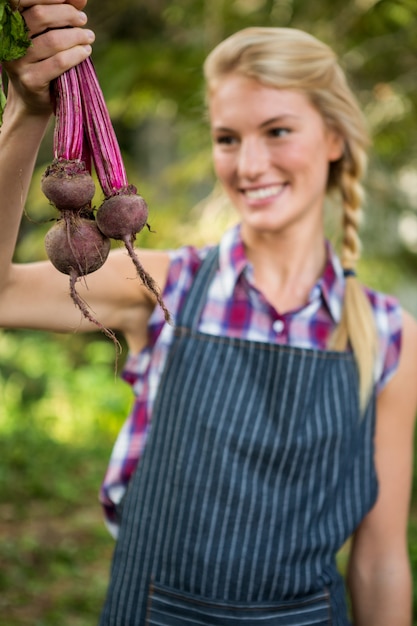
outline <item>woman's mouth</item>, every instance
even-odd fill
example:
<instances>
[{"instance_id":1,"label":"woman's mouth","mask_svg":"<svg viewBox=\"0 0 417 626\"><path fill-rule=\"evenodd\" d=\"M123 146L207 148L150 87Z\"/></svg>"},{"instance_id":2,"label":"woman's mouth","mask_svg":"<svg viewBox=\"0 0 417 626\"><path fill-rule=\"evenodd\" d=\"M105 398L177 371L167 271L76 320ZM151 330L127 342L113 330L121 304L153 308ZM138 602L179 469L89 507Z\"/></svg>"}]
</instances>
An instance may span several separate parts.
<instances>
[{"instance_id":1,"label":"woman's mouth","mask_svg":"<svg viewBox=\"0 0 417 626\"><path fill-rule=\"evenodd\" d=\"M253 201L265 200L274 197L278 195L282 192L286 185L285 183L282 184L269 186L250 189L243 189L242 191L246 198Z\"/></svg>"}]
</instances>

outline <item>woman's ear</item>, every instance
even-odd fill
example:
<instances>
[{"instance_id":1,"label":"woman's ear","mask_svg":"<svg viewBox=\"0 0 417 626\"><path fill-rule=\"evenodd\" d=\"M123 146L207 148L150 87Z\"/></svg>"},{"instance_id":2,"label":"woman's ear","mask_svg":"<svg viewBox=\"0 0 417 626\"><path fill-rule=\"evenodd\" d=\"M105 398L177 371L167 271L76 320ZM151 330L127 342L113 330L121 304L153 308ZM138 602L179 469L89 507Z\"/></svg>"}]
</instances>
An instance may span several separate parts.
<instances>
[{"instance_id":1,"label":"woman's ear","mask_svg":"<svg viewBox=\"0 0 417 626\"><path fill-rule=\"evenodd\" d=\"M343 156L345 148L345 141L341 134L337 131L333 129L328 129L327 135L328 149L328 158L329 162L337 161Z\"/></svg>"}]
</instances>

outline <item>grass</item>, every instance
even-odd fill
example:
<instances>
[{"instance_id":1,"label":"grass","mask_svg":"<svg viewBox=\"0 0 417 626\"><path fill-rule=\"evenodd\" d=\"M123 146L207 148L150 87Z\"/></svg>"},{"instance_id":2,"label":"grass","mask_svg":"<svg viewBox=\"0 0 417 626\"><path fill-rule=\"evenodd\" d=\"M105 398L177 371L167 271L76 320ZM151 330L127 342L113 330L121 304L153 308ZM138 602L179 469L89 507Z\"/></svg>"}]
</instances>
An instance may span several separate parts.
<instances>
[{"instance_id":1,"label":"grass","mask_svg":"<svg viewBox=\"0 0 417 626\"><path fill-rule=\"evenodd\" d=\"M98 499L98 491L115 437L132 401L130 388L114 376L114 347L100 337L56 336L44 333L2 331L0 338L0 626L91 626L97 624L106 589L114 542L105 528Z\"/></svg>"},{"instance_id":2,"label":"grass","mask_svg":"<svg viewBox=\"0 0 417 626\"><path fill-rule=\"evenodd\" d=\"M2 438L0 445L1 470L0 481L2 500L0 507L0 563L0 625L5 626L87 626L96 624L106 589L113 542L104 526L97 498L97 491L109 452L109 442L105 439L76 446L57 442L35 428L21 432L17 431Z\"/></svg>"}]
</instances>

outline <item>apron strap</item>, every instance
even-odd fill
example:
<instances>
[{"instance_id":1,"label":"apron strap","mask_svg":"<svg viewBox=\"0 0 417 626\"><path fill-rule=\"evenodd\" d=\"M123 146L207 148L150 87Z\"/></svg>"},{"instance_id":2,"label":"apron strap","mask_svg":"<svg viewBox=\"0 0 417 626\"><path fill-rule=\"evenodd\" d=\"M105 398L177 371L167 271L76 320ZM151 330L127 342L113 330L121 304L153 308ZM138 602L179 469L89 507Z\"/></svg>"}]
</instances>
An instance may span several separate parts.
<instances>
[{"instance_id":1,"label":"apron strap","mask_svg":"<svg viewBox=\"0 0 417 626\"><path fill-rule=\"evenodd\" d=\"M209 250L208 254L203 260L192 283L191 287L179 312L177 320L177 327L185 327L190 329L197 330L202 311L206 301L207 292L216 272L218 269L218 245Z\"/></svg>"}]
</instances>

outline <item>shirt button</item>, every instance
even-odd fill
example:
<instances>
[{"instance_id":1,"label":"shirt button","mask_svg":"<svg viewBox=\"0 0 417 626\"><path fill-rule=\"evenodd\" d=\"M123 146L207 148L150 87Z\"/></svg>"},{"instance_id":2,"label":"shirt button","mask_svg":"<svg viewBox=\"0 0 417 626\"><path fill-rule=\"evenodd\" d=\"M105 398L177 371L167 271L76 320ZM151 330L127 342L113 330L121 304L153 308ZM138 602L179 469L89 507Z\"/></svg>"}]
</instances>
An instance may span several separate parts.
<instances>
[{"instance_id":1,"label":"shirt button","mask_svg":"<svg viewBox=\"0 0 417 626\"><path fill-rule=\"evenodd\" d=\"M281 333L284 329L285 324L284 323L282 320L278 319L274 321L272 325L273 330L277 333Z\"/></svg>"},{"instance_id":2,"label":"shirt button","mask_svg":"<svg viewBox=\"0 0 417 626\"><path fill-rule=\"evenodd\" d=\"M321 293L320 287L317 285L315 285L312 290L310 294L310 301L312 301L317 299L320 297Z\"/></svg>"}]
</instances>

